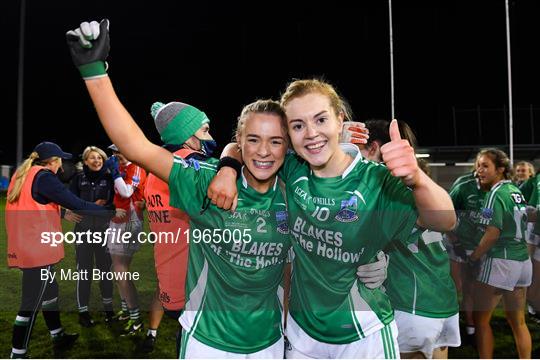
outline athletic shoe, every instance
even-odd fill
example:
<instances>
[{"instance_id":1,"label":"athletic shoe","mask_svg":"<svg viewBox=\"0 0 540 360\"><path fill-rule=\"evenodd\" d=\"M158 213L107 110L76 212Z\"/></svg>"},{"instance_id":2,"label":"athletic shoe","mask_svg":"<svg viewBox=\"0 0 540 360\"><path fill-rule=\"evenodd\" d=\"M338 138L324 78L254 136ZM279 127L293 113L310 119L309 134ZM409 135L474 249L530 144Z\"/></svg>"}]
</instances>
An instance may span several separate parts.
<instances>
[{"instance_id":1,"label":"athletic shoe","mask_svg":"<svg viewBox=\"0 0 540 360\"><path fill-rule=\"evenodd\" d=\"M138 319L134 320L130 319L127 323L122 332L120 336L124 336L135 335L143 330L143 323L141 319Z\"/></svg>"},{"instance_id":2,"label":"athletic shoe","mask_svg":"<svg viewBox=\"0 0 540 360\"><path fill-rule=\"evenodd\" d=\"M12 352L11 351L10 358L11 359L29 359L31 358L27 352L23 354L15 354Z\"/></svg>"},{"instance_id":3,"label":"athletic shoe","mask_svg":"<svg viewBox=\"0 0 540 360\"><path fill-rule=\"evenodd\" d=\"M80 335L76 333L70 334L63 332L60 335L53 337L53 345L56 350L61 350L70 348L72 346L79 336Z\"/></svg>"},{"instance_id":4,"label":"athletic shoe","mask_svg":"<svg viewBox=\"0 0 540 360\"><path fill-rule=\"evenodd\" d=\"M113 323L117 321L115 313L112 311L105 311L104 313L105 317L104 320L107 325L111 325Z\"/></svg>"},{"instance_id":5,"label":"athletic shoe","mask_svg":"<svg viewBox=\"0 0 540 360\"><path fill-rule=\"evenodd\" d=\"M529 319L537 324L540 324L540 314L539 314L535 312L534 314L529 313Z\"/></svg>"},{"instance_id":6,"label":"athletic shoe","mask_svg":"<svg viewBox=\"0 0 540 360\"><path fill-rule=\"evenodd\" d=\"M145 353L149 353L153 351L154 350L154 346L156 341L156 337L151 335L152 334L147 334L142 344L142 351Z\"/></svg>"},{"instance_id":7,"label":"athletic shoe","mask_svg":"<svg viewBox=\"0 0 540 360\"><path fill-rule=\"evenodd\" d=\"M115 320L118 321L122 321L127 320L131 317L130 316L128 311L119 310L114 317Z\"/></svg>"},{"instance_id":8,"label":"athletic shoe","mask_svg":"<svg viewBox=\"0 0 540 360\"><path fill-rule=\"evenodd\" d=\"M88 311L84 311L86 312L80 312L79 315L79 324L84 327L89 328L95 326L95 322L94 321L90 315Z\"/></svg>"}]
</instances>

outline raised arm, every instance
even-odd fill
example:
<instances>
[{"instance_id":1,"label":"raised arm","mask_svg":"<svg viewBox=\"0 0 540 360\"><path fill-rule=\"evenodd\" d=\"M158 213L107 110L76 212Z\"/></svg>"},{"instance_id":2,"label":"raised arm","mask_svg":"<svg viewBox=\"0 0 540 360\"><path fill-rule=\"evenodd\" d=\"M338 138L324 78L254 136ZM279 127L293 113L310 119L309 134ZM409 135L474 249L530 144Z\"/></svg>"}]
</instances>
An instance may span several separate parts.
<instances>
[{"instance_id":1,"label":"raised arm","mask_svg":"<svg viewBox=\"0 0 540 360\"><path fill-rule=\"evenodd\" d=\"M67 40L73 60L81 73L100 120L108 136L128 159L142 166L163 180L167 183L173 162L173 155L166 150L150 142L117 97L112 84L105 70L105 63L109 50L109 21L105 19L98 24L94 22L81 24L80 28L66 33Z\"/></svg>"}]
</instances>

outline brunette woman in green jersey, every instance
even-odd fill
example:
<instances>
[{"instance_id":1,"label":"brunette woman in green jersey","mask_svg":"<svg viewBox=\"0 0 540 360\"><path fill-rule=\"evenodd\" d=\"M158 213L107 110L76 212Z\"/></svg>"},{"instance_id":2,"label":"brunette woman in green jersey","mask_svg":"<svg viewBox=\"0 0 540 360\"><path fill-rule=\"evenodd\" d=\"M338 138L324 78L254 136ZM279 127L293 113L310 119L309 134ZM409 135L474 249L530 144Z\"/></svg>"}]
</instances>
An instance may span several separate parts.
<instances>
[{"instance_id":1,"label":"brunette woman in green jersey","mask_svg":"<svg viewBox=\"0 0 540 360\"><path fill-rule=\"evenodd\" d=\"M526 299L526 288L531 284L532 266L524 236L527 222L525 199L520 191L510 180L511 167L508 157L503 151L496 149L486 149L478 153L477 170L479 181L490 189L486 196L478 225L484 229L484 233L478 245L469 257L469 264L477 273L474 291L474 319L476 330L477 346L480 358L493 358L494 341L490 322L493 311L502 298L507 320L512 329L519 358L531 358L531 337L524 318L524 311Z\"/></svg>"}]
</instances>

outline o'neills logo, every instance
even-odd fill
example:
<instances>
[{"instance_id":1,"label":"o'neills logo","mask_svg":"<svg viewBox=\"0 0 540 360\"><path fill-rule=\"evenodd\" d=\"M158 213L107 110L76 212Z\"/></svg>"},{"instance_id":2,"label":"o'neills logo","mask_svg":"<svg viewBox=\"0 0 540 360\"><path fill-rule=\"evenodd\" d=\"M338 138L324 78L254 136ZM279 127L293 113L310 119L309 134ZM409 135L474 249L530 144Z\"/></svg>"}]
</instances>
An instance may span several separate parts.
<instances>
[{"instance_id":1,"label":"o'neills logo","mask_svg":"<svg viewBox=\"0 0 540 360\"><path fill-rule=\"evenodd\" d=\"M14 253L8 253L8 258L11 259L17 259L17 255Z\"/></svg>"}]
</instances>

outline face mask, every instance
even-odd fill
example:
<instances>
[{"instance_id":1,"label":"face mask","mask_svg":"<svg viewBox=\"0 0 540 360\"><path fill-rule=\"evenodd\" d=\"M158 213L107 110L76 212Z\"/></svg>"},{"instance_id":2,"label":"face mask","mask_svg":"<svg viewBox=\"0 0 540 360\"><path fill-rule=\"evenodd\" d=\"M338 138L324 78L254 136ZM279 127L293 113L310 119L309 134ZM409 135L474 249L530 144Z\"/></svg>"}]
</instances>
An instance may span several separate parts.
<instances>
[{"instance_id":1,"label":"face mask","mask_svg":"<svg viewBox=\"0 0 540 360\"><path fill-rule=\"evenodd\" d=\"M205 140L197 138L199 141L201 145L201 149L203 153L207 156L211 156L217 147L217 142L214 140Z\"/></svg>"}]
</instances>

